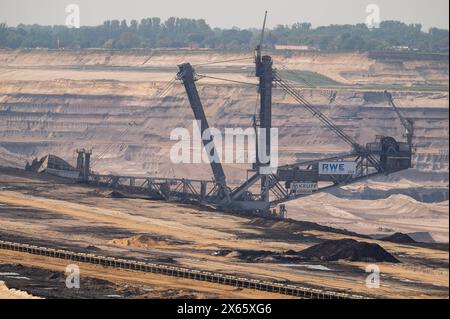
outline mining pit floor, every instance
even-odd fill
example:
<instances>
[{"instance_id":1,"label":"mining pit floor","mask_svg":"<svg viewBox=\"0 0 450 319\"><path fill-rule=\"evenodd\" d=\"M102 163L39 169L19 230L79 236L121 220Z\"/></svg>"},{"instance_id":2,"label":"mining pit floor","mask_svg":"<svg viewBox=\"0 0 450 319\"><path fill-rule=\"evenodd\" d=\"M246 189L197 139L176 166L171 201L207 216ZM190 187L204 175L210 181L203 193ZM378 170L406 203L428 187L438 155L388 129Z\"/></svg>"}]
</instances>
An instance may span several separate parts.
<instances>
[{"instance_id":1,"label":"mining pit floor","mask_svg":"<svg viewBox=\"0 0 450 319\"><path fill-rule=\"evenodd\" d=\"M38 174L0 166L0 240L85 252L216 272L264 280L352 294L373 298L449 298L449 259L448 244L403 244L371 239L367 236L307 222L288 220L270 220L252 216L222 213L187 205L133 198L110 198L111 190L81 184L44 174ZM0 249L0 280L7 288L21 291L25 295L46 298L285 298L289 296L155 274L108 268L98 265L80 263L81 277L80 289L66 289L64 271L70 261ZM297 252L329 240L348 239L377 244L397 259L399 263L341 260L336 261L285 259L269 258L288 252ZM380 269L380 288L366 287L366 267L374 262ZM262 251L267 258L251 258L260 255ZM0 287L0 299L3 291Z\"/></svg>"}]
</instances>

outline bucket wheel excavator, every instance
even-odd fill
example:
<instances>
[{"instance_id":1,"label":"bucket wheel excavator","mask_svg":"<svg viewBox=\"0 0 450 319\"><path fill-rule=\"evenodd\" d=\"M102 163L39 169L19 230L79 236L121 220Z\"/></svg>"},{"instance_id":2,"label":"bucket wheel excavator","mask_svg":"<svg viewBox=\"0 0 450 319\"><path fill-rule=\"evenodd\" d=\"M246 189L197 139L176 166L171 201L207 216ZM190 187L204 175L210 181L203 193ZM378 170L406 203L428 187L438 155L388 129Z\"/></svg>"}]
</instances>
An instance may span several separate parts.
<instances>
[{"instance_id":1,"label":"bucket wheel excavator","mask_svg":"<svg viewBox=\"0 0 450 319\"><path fill-rule=\"evenodd\" d=\"M271 154L270 130L272 126L272 92L274 87L281 89L346 143L351 147L348 153L334 157L296 163L278 167L267 174L270 162L260 160L258 155L248 177L242 185L232 189L228 187L224 170L217 156L213 138L203 141L204 145L211 145L208 152L215 185L213 194L202 198L199 203L211 205L221 210L229 211L250 212L283 217L286 212L284 203L327 190L379 175L394 173L411 167L413 130L411 122L403 118L389 93L385 92L389 104L394 107L406 130L407 142L401 142L389 136L377 136L374 142L363 145L359 144L316 107L309 102L302 93L281 77L277 70L273 68L272 56L262 54L262 46L267 12L260 41L255 51L255 74L258 79L259 109L258 117L254 122L256 138L256 150L265 146L266 154ZM179 64L178 79L182 81L196 120L200 123L200 134L210 128L197 90L196 81L203 76L198 75L190 63ZM280 209L279 213L275 212L278 205ZM258 131L264 132L258 135Z\"/></svg>"}]
</instances>

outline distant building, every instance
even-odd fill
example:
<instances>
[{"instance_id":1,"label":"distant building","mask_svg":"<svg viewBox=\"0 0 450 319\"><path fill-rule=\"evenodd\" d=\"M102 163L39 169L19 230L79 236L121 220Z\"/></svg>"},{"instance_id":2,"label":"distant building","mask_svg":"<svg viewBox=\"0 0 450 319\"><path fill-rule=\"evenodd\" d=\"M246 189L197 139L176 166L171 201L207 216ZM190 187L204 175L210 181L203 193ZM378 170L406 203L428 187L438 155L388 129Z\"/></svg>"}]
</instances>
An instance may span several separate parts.
<instances>
[{"instance_id":1,"label":"distant building","mask_svg":"<svg viewBox=\"0 0 450 319\"><path fill-rule=\"evenodd\" d=\"M409 51L411 50L410 47L406 46L392 46L392 49L396 51Z\"/></svg>"},{"instance_id":2,"label":"distant building","mask_svg":"<svg viewBox=\"0 0 450 319\"><path fill-rule=\"evenodd\" d=\"M275 49L278 50L284 50L301 51L319 51L319 49L313 46L305 45L275 45Z\"/></svg>"}]
</instances>

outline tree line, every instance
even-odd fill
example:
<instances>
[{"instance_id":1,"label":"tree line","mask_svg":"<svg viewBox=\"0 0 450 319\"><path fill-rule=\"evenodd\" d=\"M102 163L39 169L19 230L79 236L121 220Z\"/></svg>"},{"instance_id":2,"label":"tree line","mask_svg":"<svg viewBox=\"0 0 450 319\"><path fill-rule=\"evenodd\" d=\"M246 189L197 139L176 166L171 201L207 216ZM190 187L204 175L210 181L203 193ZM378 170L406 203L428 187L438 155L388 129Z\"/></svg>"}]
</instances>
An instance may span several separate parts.
<instances>
[{"instance_id":1,"label":"tree line","mask_svg":"<svg viewBox=\"0 0 450 319\"><path fill-rule=\"evenodd\" d=\"M100 26L83 26L79 28L69 28L65 26L18 25L17 27L8 27L5 23L0 23L0 47L13 49L22 48L74 49L87 48L123 49L138 48L181 48L188 47L233 50L243 50L252 49L258 41L260 31L256 29L242 29L234 28L230 29L212 28L202 19L170 18L165 21L155 17L140 20L122 21L116 20L106 21ZM266 47L273 47L277 45L301 45L324 51L372 51L411 50L425 52L439 52L448 53L449 45L449 31L437 28L432 28L427 32L423 31L422 24L407 24L396 21L383 21L377 29L369 29L365 24L349 25L334 25L312 28L311 23L298 23L291 25L280 25L268 31L265 42Z\"/></svg>"}]
</instances>

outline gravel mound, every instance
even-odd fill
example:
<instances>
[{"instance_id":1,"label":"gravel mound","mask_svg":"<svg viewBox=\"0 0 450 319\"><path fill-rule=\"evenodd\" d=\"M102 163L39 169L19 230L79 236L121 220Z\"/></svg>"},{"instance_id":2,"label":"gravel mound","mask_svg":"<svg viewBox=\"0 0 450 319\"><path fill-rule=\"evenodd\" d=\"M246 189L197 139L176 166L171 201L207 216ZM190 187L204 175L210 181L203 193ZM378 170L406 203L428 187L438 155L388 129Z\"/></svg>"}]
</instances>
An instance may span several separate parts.
<instances>
[{"instance_id":1,"label":"gravel mound","mask_svg":"<svg viewBox=\"0 0 450 319\"><path fill-rule=\"evenodd\" d=\"M417 243L415 240L408 235L403 233L399 233L399 232L392 235L382 238L381 240L395 243L408 244Z\"/></svg>"},{"instance_id":2,"label":"gravel mound","mask_svg":"<svg viewBox=\"0 0 450 319\"><path fill-rule=\"evenodd\" d=\"M108 197L113 198L119 199L123 198L127 198L127 196L120 192L116 191L112 191L108 196Z\"/></svg>"}]
</instances>

